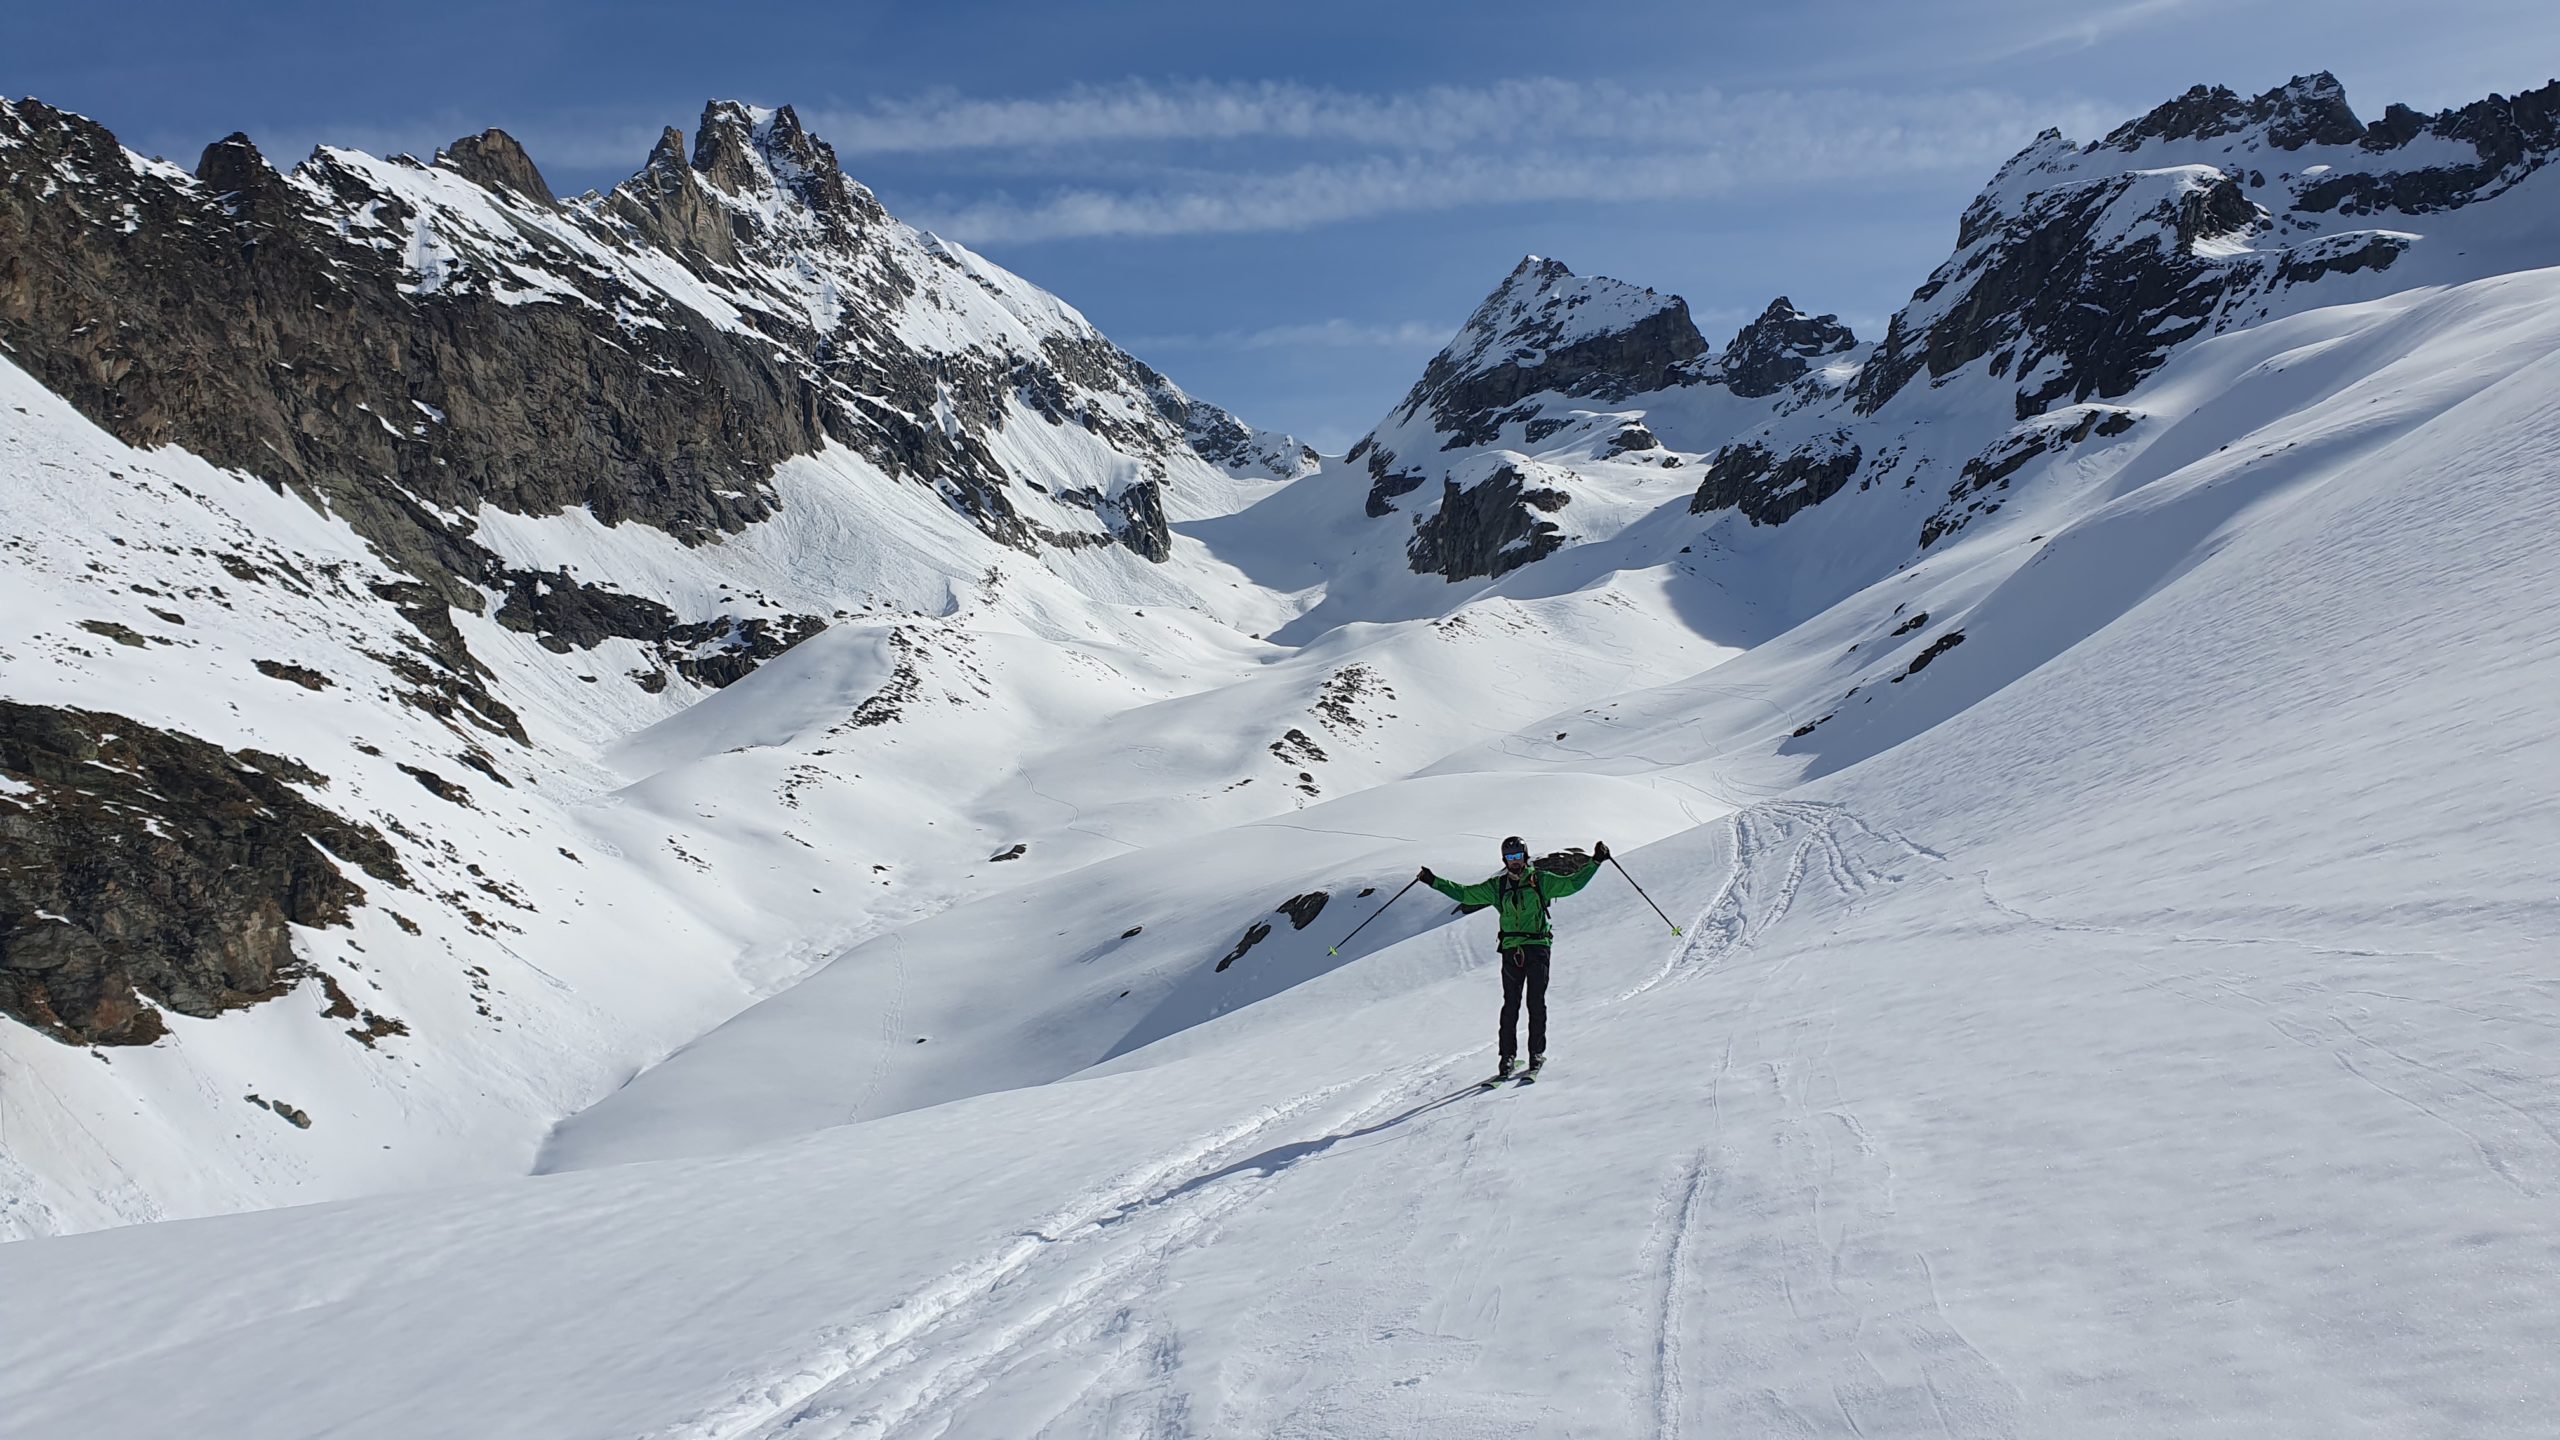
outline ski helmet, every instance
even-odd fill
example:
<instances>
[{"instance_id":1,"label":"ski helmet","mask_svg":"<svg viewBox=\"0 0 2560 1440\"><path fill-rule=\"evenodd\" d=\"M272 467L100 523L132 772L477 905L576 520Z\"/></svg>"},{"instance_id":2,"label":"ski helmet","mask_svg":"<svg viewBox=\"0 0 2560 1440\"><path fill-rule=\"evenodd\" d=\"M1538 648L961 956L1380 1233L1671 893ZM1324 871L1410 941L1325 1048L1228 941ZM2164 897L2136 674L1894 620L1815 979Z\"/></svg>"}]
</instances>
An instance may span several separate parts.
<instances>
[{"instance_id":1,"label":"ski helmet","mask_svg":"<svg viewBox=\"0 0 2560 1440\"><path fill-rule=\"evenodd\" d=\"M1506 863L1516 858L1524 862L1530 857L1525 841L1516 835L1507 837L1501 842L1501 854Z\"/></svg>"}]
</instances>

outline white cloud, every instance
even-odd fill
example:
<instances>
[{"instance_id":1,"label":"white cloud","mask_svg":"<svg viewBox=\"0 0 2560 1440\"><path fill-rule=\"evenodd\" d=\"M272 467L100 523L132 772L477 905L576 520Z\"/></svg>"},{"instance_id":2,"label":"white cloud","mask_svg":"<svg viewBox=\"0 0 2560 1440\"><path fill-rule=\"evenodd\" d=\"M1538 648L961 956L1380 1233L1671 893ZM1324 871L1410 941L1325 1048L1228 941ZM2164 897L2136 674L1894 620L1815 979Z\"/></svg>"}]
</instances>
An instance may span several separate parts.
<instances>
[{"instance_id":1,"label":"white cloud","mask_svg":"<svg viewBox=\"0 0 2560 1440\"><path fill-rule=\"evenodd\" d=\"M1277 325L1251 330L1229 330L1212 334L1162 335L1131 338L1126 347L1137 352L1165 350L1216 350L1221 351L1314 348L1437 350L1456 331L1456 324L1410 321L1381 323L1335 318L1320 321Z\"/></svg>"},{"instance_id":2,"label":"white cloud","mask_svg":"<svg viewBox=\"0 0 2560 1440\"><path fill-rule=\"evenodd\" d=\"M1951 131L2020 124L2029 109L2014 98L1980 90L1892 97L1863 91L1725 92L1712 87L1665 89L1552 78L1523 78L1470 87L1438 86L1405 93L1367 94L1287 82L1125 82L1035 98L984 99L943 92L809 115L809 121L847 156L986 150L1053 150L1162 142L1182 144L1250 140L1333 144L1401 152L1481 151L1523 145L1600 141L1642 147L1746 146L1771 141L1794 144L1818 132L1920 129Z\"/></svg>"},{"instance_id":3,"label":"white cloud","mask_svg":"<svg viewBox=\"0 0 2560 1440\"><path fill-rule=\"evenodd\" d=\"M2106 38L2168 16L2197 9L2203 0L2125 0L2095 7L2088 13L2034 32L1974 56L1975 63L1992 63L2043 53L2092 48ZM2246 0L2216 0L2216 14L2226 16L2235 9L2245 8Z\"/></svg>"},{"instance_id":4,"label":"white cloud","mask_svg":"<svg viewBox=\"0 0 2560 1440\"><path fill-rule=\"evenodd\" d=\"M1863 92L1800 91L1739 93L1538 78L1370 95L1285 82L1160 84L1136 80L1038 98L974 99L945 92L812 118L845 157L963 155L980 175L1014 170L1064 179L1029 194L995 183L908 206L918 221L966 241L986 243L1108 236L1292 231L1376 216L1495 204L1708 198L1756 189L1954 171L1987 173L2048 123L2094 134L2112 117L2089 105L2033 102L1982 90L1892 96Z\"/></svg>"}]
</instances>

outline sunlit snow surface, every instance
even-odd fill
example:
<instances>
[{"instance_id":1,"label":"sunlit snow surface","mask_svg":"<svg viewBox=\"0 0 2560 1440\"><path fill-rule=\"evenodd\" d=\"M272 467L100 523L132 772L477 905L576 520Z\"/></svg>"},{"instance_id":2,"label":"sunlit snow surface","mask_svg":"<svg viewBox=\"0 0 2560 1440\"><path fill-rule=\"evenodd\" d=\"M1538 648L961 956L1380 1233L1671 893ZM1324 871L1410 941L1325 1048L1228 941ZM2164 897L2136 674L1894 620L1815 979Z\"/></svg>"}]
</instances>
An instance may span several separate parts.
<instances>
[{"instance_id":1,"label":"sunlit snow surface","mask_svg":"<svg viewBox=\"0 0 2560 1440\"><path fill-rule=\"evenodd\" d=\"M1496 643L1424 674L1426 622L1363 642L1393 682L1435 736L1436 766L1380 738L1374 781L1305 807L1245 816L1188 792L1314 661L1257 662L1272 678L1110 713L1111 753L1005 754L990 794L1092 851L852 952L564 1130L553 1163L686 1157L0 1248L0 1428L11 1434L694 1436L1217 1434L2538 1435L2560 1390L2560 979L2552 972L2559 696L2560 272L2542 271L2294 317L2194 347L2134 398L2157 418L2136 449L1722 665L1564 678L1532 719L1513 686L1616 641ZM1536 1087L1476 1091L1490 1048L1489 922L1407 898L1341 962L1323 949L1421 861L1472 875L1507 829L1560 843L1605 833L1688 934L1676 938L1614 873L1559 908L1554 1062ZM764 674L766 746L794 744L789 701L875 664L854 640ZM1342 898L1219 974L1208 961L1257 912L1317 885ZM1897 685L1919 643L1952 627L1967 640ZM1543 603L1488 598L1471 625Z\"/></svg>"},{"instance_id":2,"label":"sunlit snow surface","mask_svg":"<svg viewBox=\"0 0 2560 1440\"><path fill-rule=\"evenodd\" d=\"M1489 583L1412 573L1409 517L1366 515L1367 473L1341 461L1280 487L1188 465L1171 490L1174 555L1004 550L935 496L835 449L779 467L774 517L710 546L572 513L470 517L494 552L700 613L816 613L834 624L725 691L639 689L634 641L558 655L484 617L456 617L535 743L491 746L512 787L460 767L458 732L388 699L402 626L364 587L389 573L347 525L253 479L117 443L0 361L0 472L9 488L2 691L293 755L331 778L313 797L357 821L395 820L418 892L370 884L353 928L297 934L306 961L410 1032L359 1045L316 985L135 1049L84 1051L0 1024L0 1235L0 1317L0 1436L985 1436L2543 1436L2560 1401L2560 502L2560 304L2547 169L2492 203L2422 218L2400 263L2254 299L2115 402L2137 423L2017 470L1997 512L1916 548L1958 467L2010 432L2014 380L1965 369L1853 421L1859 443L1908 445L1932 484L1846 492L1773 528L1687 510L1704 456L1739 431L1784 447L1844 422L1840 408L1694 388L1581 407L1558 399L1448 464L1472 481L1507 463L1572 491L1564 549ZM1493 926L1417 890L1333 953L1422 864L1475 879L1508 832L1548 849L1608 837L1681 934L1613 871L1557 908L1552 1064L1536 1086L1492 1090ZM1984 195L1997 208L2100 174L2147 172L2120 225L2129 244L2228 142L2029 149ZM444 178L330 151L340 170L435 192L450 232L395 234L423 287L455 281L438 246L512 255L520 234ZM1080 331L1074 312L952 245L907 236L992 300L968 325ZM1027 475L1107 465L1095 444L1023 425L1006 464ZM1578 278L1572 327L1625 325L1666 299ZM2231 251L2352 241L2362 220L2225 242ZM1632 418L1684 465L1604 447ZM402 763L466 783L474 809L428 797ZM209 555L306 577L250 590ZM260 659L330 674L316 694L259 672ZM1381 431L1414 454L1436 447L1425 418ZM308 1131L244 1100L253 1092L308 1110Z\"/></svg>"}]
</instances>

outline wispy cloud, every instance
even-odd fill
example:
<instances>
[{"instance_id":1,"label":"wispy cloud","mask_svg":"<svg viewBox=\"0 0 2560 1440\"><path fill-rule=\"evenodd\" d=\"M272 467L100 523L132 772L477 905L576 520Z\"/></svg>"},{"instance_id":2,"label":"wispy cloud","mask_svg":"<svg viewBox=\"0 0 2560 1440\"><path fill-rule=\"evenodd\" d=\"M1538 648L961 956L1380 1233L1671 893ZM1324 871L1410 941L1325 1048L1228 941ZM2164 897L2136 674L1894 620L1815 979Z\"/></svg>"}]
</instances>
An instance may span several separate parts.
<instances>
[{"instance_id":1,"label":"wispy cloud","mask_svg":"<svg viewBox=\"0 0 2560 1440\"><path fill-rule=\"evenodd\" d=\"M1817 132L1921 129L1952 132L2017 122L2029 108L2014 97L1978 90L1892 97L1863 91L1726 92L1712 87L1662 89L1534 76L1468 87L1442 86L1377 95L1289 82L1127 82L1028 98L975 98L944 91L807 116L847 156L1000 149L1041 151L1150 142L1294 141L1412 152L1476 151L1523 144L1602 141L1627 145L1744 147L1769 142L1796 143ZM2192 0L2134 0L2137 8Z\"/></svg>"},{"instance_id":2,"label":"wispy cloud","mask_svg":"<svg viewBox=\"0 0 2560 1440\"><path fill-rule=\"evenodd\" d=\"M1138 81L1029 99L978 99L942 94L827 114L817 124L847 157L961 155L998 181L911 205L918 221L970 242L1301 230L1358 219L1488 204L1709 198L1759 188L1990 169L2047 123L2093 131L2108 117L2091 107L1970 91L1904 96L1809 91L1731 94L1711 89L1662 90L1558 79L1527 79L1393 94L1363 94L1281 82L1162 85ZM1000 182L1008 161L1043 175L1076 177L1025 193Z\"/></svg>"},{"instance_id":3,"label":"wispy cloud","mask_svg":"<svg viewBox=\"0 0 2560 1440\"><path fill-rule=\"evenodd\" d=\"M898 187L905 217L969 243L1298 231L1370 218L1504 204L1678 201L1922 175L1986 174L2047 123L2098 134L2117 116L2084 103L2033 100L1977 89L1899 95L1814 89L1743 92L1534 77L1375 94L1293 82L1127 81L1030 97L975 97L944 91L844 108L803 107L804 117L855 171L930 172L931 193L909 180ZM636 170L658 132L655 118L590 111L530 116L510 128L544 167L588 179ZM316 139L382 153L426 154L489 121L437 113L398 123L257 132L288 165ZM2131 0L2106 23L2121 23L2194 0Z\"/></svg>"},{"instance_id":4,"label":"wispy cloud","mask_svg":"<svg viewBox=\"0 0 2560 1440\"><path fill-rule=\"evenodd\" d=\"M1397 349L1430 351L1445 343L1457 325L1414 320L1383 323L1334 318L1320 321L1277 325L1250 330L1230 330L1207 334L1179 334L1133 337L1126 343L1133 351L1243 351L1281 349Z\"/></svg>"},{"instance_id":5,"label":"wispy cloud","mask_svg":"<svg viewBox=\"0 0 2560 1440\"><path fill-rule=\"evenodd\" d=\"M1975 63L1993 63L2039 54L2092 48L2107 38L2175 14L2198 9L2204 0L2123 0L2119 3L2098 6L2090 13L2024 35L1971 57ZM2246 6L2249 0L2214 0L2218 16Z\"/></svg>"}]
</instances>

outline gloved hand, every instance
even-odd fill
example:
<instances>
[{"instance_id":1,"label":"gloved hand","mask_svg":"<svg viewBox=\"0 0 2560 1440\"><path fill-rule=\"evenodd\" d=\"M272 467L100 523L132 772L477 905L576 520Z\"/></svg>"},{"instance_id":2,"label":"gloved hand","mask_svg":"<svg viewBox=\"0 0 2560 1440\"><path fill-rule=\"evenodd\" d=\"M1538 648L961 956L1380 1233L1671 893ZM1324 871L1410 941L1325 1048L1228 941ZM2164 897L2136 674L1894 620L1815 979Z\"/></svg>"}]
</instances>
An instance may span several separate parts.
<instances>
[{"instance_id":1,"label":"gloved hand","mask_svg":"<svg viewBox=\"0 0 2560 1440\"><path fill-rule=\"evenodd\" d=\"M1605 841L1595 841L1592 852L1594 863L1606 863L1611 857L1610 848Z\"/></svg>"},{"instance_id":2,"label":"gloved hand","mask_svg":"<svg viewBox=\"0 0 2560 1440\"><path fill-rule=\"evenodd\" d=\"M1435 883L1436 878L1432 870L1427 866L1419 869L1416 878L1419 882L1427 885Z\"/></svg>"}]
</instances>

